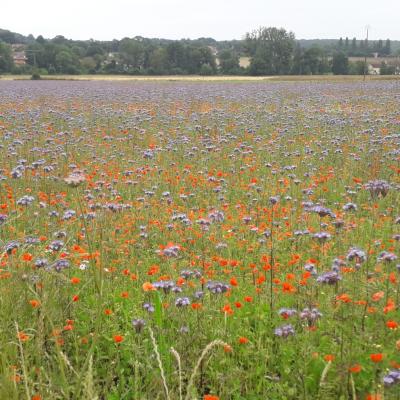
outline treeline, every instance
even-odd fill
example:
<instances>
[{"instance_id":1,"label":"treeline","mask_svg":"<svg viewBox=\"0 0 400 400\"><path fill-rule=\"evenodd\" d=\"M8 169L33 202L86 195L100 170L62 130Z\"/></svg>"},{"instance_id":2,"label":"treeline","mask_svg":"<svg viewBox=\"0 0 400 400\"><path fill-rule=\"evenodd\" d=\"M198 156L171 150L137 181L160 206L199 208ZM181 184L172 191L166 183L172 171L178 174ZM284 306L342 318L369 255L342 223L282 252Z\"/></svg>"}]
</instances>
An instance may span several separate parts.
<instances>
[{"instance_id":1,"label":"treeline","mask_svg":"<svg viewBox=\"0 0 400 400\"><path fill-rule=\"evenodd\" d=\"M351 41L347 36L344 40L341 36L337 44L337 49L344 52L347 56L352 57L361 57L366 55L369 56L373 55L375 53L381 56L389 56L391 53L391 43L390 39L386 39L386 41L381 40L375 41L370 41L366 39L358 41L354 37Z\"/></svg>"},{"instance_id":2,"label":"treeline","mask_svg":"<svg viewBox=\"0 0 400 400\"><path fill-rule=\"evenodd\" d=\"M103 43L95 42L75 43L68 46L68 42L61 38L48 42L42 42L29 45L27 49L28 64L45 70L49 73L74 74L86 73L91 74L103 73L108 74L129 74L133 75L146 74L152 75L173 74L213 74L217 73L216 59L209 47L202 45L195 45L177 42L165 43L158 43L152 40L142 38L124 39L117 43Z\"/></svg>"},{"instance_id":3,"label":"treeline","mask_svg":"<svg viewBox=\"0 0 400 400\"><path fill-rule=\"evenodd\" d=\"M388 39L383 46L383 40L376 43L368 43L368 41L358 41L355 38L352 42L354 53L351 52L348 41L339 40L335 45L321 47L316 45L306 48L296 41L294 33L282 29L262 27L246 34L245 43L245 48L250 58L250 64L247 71L251 75L304 75L327 74L331 73L341 75L351 74L356 75L369 73L368 67L364 61L349 62L349 56L357 57L369 57L374 55L376 48L380 49L380 55L388 56L391 52L391 43ZM379 66L381 74L394 74L400 71L397 66L387 64L384 60ZM361 53L356 55L356 51Z\"/></svg>"},{"instance_id":4,"label":"treeline","mask_svg":"<svg viewBox=\"0 0 400 400\"><path fill-rule=\"evenodd\" d=\"M32 36L27 37L0 29L0 73L29 73L34 69L43 74L111 74L152 75L183 75L190 74L211 75L219 73L230 74L243 74L246 70L239 68L239 55L244 53L243 41L235 40L218 42L211 38L202 38L194 40L184 39L178 41L162 39L150 39L141 37L125 38L121 40L105 41L97 41L93 40L83 41L69 40L62 36L57 36L52 39L44 39L41 35L36 38ZM14 66L11 45L22 44L27 58L26 65Z\"/></svg>"},{"instance_id":5,"label":"treeline","mask_svg":"<svg viewBox=\"0 0 400 400\"><path fill-rule=\"evenodd\" d=\"M41 36L35 38L31 35L25 36L4 30L0 30L0 73L31 74L120 74L143 75L183 75L187 74L208 75L222 74L247 75L325 74L329 73L352 74L364 73L364 64L350 63L348 57L354 56L390 55L392 51L390 40L373 42L342 39L328 45L319 45L305 46L303 41L297 41L294 34L283 29L271 28L261 28L247 34L244 40L216 41L211 38L172 40L137 37L110 41L97 41L93 40L83 41L70 40L58 35L52 39L46 39ZM26 58L25 66L14 60L16 52L23 53ZM241 66L240 57L248 57L249 65ZM387 73L396 72L386 69Z\"/></svg>"}]
</instances>

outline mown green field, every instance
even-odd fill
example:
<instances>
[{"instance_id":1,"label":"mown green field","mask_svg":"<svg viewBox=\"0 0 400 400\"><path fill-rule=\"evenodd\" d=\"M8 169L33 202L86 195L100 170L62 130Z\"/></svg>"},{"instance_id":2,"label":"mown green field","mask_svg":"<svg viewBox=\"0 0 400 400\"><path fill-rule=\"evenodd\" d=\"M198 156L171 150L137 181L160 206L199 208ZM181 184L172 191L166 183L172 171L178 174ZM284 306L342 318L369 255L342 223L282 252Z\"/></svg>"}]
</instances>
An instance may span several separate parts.
<instances>
[{"instance_id":1,"label":"mown green field","mask_svg":"<svg viewBox=\"0 0 400 400\"><path fill-rule=\"evenodd\" d=\"M109 400L168 399L173 400L400 399L400 199L400 81L369 78L364 84L359 77L289 82L242 77L234 84L215 78L190 78L176 82L134 77L132 81L97 81L24 81L0 80L0 371L0 399L100 399Z\"/></svg>"},{"instance_id":2,"label":"mown green field","mask_svg":"<svg viewBox=\"0 0 400 400\"><path fill-rule=\"evenodd\" d=\"M274 76L246 76L224 75L205 76L193 75L168 75L154 76L148 75L144 76L136 75L42 75L41 80L59 80L82 81L172 81L197 81L201 82L240 81L244 82L263 81L341 81L364 81L364 77L357 75L296 75ZM385 80L400 80L400 75L367 75L365 81ZM31 80L31 75L0 75L0 80Z\"/></svg>"}]
</instances>

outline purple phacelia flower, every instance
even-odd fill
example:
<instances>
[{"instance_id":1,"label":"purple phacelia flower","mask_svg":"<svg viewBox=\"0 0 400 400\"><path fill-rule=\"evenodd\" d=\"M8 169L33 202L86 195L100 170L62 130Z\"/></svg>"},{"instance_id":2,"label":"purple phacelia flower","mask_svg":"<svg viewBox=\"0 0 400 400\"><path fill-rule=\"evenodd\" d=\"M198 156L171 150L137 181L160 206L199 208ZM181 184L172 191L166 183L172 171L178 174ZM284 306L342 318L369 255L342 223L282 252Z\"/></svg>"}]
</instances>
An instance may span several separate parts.
<instances>
[{"instance_id":1,"label":"purple phacelia flower","mask_svg":"<svg viewBox=\"0 0 400 400\"><path fill-rule=\"evenodd\" d=\"M143 310L144 308L147 312L152 313L156 310L155 309L154 306L150 303L144 303L143 306Z\"/></svg>"},{"instance_id":2,"label":"purple phacelia flower","mask_svg":"<svg viewBox=\"0 0 400 400\"><path fill-rule=\"evenodd\" d=\"M318 232L313 235L313 238L318 240L320 242L325 242L331 238L331 237L330 233L326 232Z\"/></svg>"},{"instance_id":3,"label":"purple phacelia flower","mask_svg":"<svg viewBox=\"0 0 400 400\"><path fill-rule=\"evenodd\" d=\"M132 325L136 332L136 333L140 333L144 327L146 325L145 320L141 319L133 319L132 321Z\"/></svg>"},{"instance_id":4,"label":"purple phacelia flower","mask_svg":"<svg viewBox=\"0 0 400 400\"><path fill-rule=\"evenodd\" d=\"M323 272L317 279L317 282L321 283L325 283L331 285L335 284L342 279L338 272L334 271Z\"/></svg>"},{"instance_id":5,"label":"purple phacelia flower","mask_svg":"<svg viewBox=\"0 0 400 400\"><path fill-rule=\"evenodd\" d=\"M180 297L176 299L175 304L178 307L185 307L189 305L190 305L190 299L188 297L184 297L180 298Z\"/></svg>"},{"instance_id":6,"label":"purple phacelia flower","mask_svg":"<svg viewBox=\"0 0 400 400\"><path fill-rule=\"evenodd\" d=\"M391 187L389 183L383 180L373 180L375 181L370 181L365 185L365 189L369 190L370 193L372 197L386 197Z\"/></svg>"},{"instance_id":7,"label":"purple phacelia flower","mask_svg":"<svg viewBox=\"0 0 400 400\"><path fill-rule=\"evenodd\" d=\"M396 260L397 258L397 256L393 253L388 252L384 251L379 254L377 259L380 263L381 261L389 263Z\"/></svg>"},{"instance_id":8,"label":"purple phacelia flower","mask_svg":"<svg viewBox=\"0 0 400 400\"><path fill-rule=\"evenodd\" d=\"M289 336L294 335L295 333L295 331L292 325L290 324L286 324L288 325L283 325L275 329L274 334L279 337L286 338Z\"/></svg>"},{"instance_id":9,"label":"purple phacelia flower","mask_svg":"<svg viewBox=\"0 0 400 400\"><path fill-rule=\"evenodd\" d=\"M227 292L230 288L230 286L221 282L208 281L206 285L206 288L215 294L219 294Z\"/></svg>"},{"instance_id":10,"label":"purple phacelia flower","mask_svg":"<svg viewBox=\"0 0 400 400\"><path fill-rule=\"evenodd\" d=\"M367 259L366 253L362 250L358 248L354 247L355 248L350 248L350 249L347 255L347 260L349 261L353 261L353 260L358 264L360 264L366 261Z\"/></svg>"},{"instance_id":11,"label":"purple phacelia flower","mask_svg":"<svg viewBox=\"0 0 400 400\"><path fill-rule=\"evenodd\" d=\"M285 308L281 308L278 312L279 315L286 319L297 314L297 310L295 309Z\"/></svg>"},{"instance_id":12,"label":"purple phacelia flower","mask_svg":"<svg viewBox=\"0 0 400 400\"><path fill-rule=\"evenodd\" d=\"M396 369L398 370L392 370L387 374L383 377L383 383L387 386L391 386L396 384L400 384L400 369Z\"/></svg>"},{"instance_id":13,"label":"purple phacelia flower","mask_svg":"<svg viewBox=\"0 0 400 400\"><path fill-rule=\"evenodd\" d=\"M305 320L312 324L318 319L321 317L322 317L322 313L316 308L311 308L313 309L308 308L304 308L302 312L300 314L300 319Z\"/></svg>"}]
</instances>

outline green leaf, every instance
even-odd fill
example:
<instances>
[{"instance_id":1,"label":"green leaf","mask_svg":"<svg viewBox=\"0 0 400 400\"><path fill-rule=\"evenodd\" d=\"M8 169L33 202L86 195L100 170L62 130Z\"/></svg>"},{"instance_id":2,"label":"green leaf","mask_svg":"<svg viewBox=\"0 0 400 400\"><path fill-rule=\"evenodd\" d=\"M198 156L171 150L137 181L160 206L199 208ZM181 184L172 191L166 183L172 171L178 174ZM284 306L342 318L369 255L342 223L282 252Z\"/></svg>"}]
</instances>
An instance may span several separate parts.
<instances>
[{"instance_id":1,"label":"green leaf","mask_svg":"<svg viewBox=\"0 0 400 400\"><path fill-rule=\"evenodd\" d=\"M162 305L161 296L159 292L157 290L155 293L155 300L154 298L155 304L154 318L155 320L156 326L160 328L160 330L163 326L163 317L162 312L163 314Z\"/></svg>"}]
</instances>

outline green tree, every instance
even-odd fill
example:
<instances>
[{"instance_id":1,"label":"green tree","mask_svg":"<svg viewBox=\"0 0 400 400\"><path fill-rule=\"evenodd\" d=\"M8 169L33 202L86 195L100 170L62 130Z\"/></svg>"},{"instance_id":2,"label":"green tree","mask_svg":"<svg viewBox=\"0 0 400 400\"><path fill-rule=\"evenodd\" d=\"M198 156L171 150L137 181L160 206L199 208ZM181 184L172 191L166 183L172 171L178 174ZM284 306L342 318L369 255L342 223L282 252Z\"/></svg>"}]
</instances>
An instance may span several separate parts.
<instances>
[{"instance_id":1,"label":"green tree","mask_svg":"<svg viewBox=\"0 0 400 400\"><path fill-rule=\"evenodd\" d=\"M353 62L349 63L348 72L349 75L363 75L364 73L364 67L365 69L364 61L355 61L357 62Z\"/></svg>"},{"instance_id":2,"label":"green tree","mask_svg":"<svg viewBox=\"0 0 400 400\"><path fill-rule=\"evenodd\" d=\"M292 32L288 32L282 28L280 29L273 27L268 28L262 27L246 35L246 42L248 50L251 56L250 73L254 75L275 75L279 74L283 75L290 73L295 41L295 37Z\"/></svg>"},{"instance_id":3,"label":"green tree","mask_svg":"<svg viewBox=\"0 0 400 400\"><path fill-rule=\"evenodd\" d=\"M77 57L67 48L63 48L62 50L58 52L55 58L55 64L56 68L59 73L70 74L75 74L79 73L79 61Z\"/></svg>"},{"instance_id":4,"label":"green tree","mask_svg":"<svg viewBox=\"0 0 400 400\"><path fill-rule=\"evenodd\" d=\"M336 75L346 75L348 74L349 64L348 57L342 52L336 52L333 57L332 62L332 72Z\"/></svg>"},{"instance_id":5,"label":"green tree","mask_svg":"<svg viewBox=\"0 0 400 400\"><path fill-rule=\"evenodd\" d=\"M292 68L291 73L295 75L302 75L304 72L304 51L300 44L301 43L297 43L293 53Z\"/></svg>"},{"instance_id":6,"label":"green tree","mask_svg":"<svg viewBox=\"0 0 400 400\"><path fill-rule=\"evenodd\" d=\"M152 53L149 60L149 67L147 71L149 74L156 75L162 75L167 74L169 70L168 67L168 55L166 49L164 48L158 47L160 48L155 49Z\"/></svg>"},{"instance_id":7,"label":"green tree","mask_svg":"<svg viewBox=\"0 0 400 400\"><path fill-rule=\"evenodd\" d=\"M318 74L323 73L321 66L321 65L323 54L322 50L318 47L313 47L311 48L306 50L304 54L304 64L308 72L309 73L315 75L313 74Z\"/></svg>"},{"instance_id":8,"label":"green tree","mask_svg":"<svg viewBox=\"0 0 400 400\"><path fill-rule=\"evenodd\" d=\"M329 72L329 65L327 57L324 50L317 46L314 46L310 48L305 50L301 48L299 43L294 51L292 73L301 75L316 74L323 74Z\"/></svg>"},{"instance_id":9,"label":"green tree","mask_svg":"<svg viewBox=\"0 0 400 400\"><path fill-rule=\"evenodd\" d=\"M222 74L227 74L225 75L233 74L237 74L240 72L239 57L236 52L232 51L233 50L225 49L227 50L223 50L218 54L219 64L219 68Z\"/></svg>"},{"instance_id":10,"label":"green tree","mask_svg":"<svg viewBox=\"0 0 400 400\"><path fill-rule=\"evenodd\" d=\"M36 38L36 42L42 45L46 43L46 40L42 37L44 36L40 35Z\"/></svg>"},{"instance_id":11,"label":"green tree","mask_svg":"<svg viewBox=\"0 0 400 400\"><path fill-rule=\"evenodd\" d=\"M200 75L205 76L213 75L215 71L214 70L209 64L202 64L199 73Z\"/></svg>"},{"instance_id":12,"label":"green tree","mask_svg":"<svg viewBox=\"0 0 400 400\"><path fill-rule=\"evenodd\" d=\"M83 68L83 70L85 73L94 74L97 72L97 61L92 57L85 57L80 60L81 65Z\"/></svg>"},{"instance_id":13,"label":"green tree","mask_svg":"<svg viewBox=\"0 0 400 400\"><path fill-rule=\"evenodd\" d=\"M126 66L128 70L139 72L144 66L144 54L145 56L144 46L140 40L130 39L126 38L121 40L119 48L120 55L123 62Z\"/></svg>"},{"instance_id":14,"label":"green tree","mask_svg":"<svg viewBox=\"0 0 400 400\"><path fill-rule=\"evenodd\" d=\"M387 39L385 43L384 52L384 54L389 55L391 54L391 43L390 39Z\"/></svg>"},{"instance_id":15,"label":"green tree","mask_svg":"<svg viewBox=\"0 0 400 400\"><path fill-rule=\"evenodd\" d=\"M356 53L357 49L357 39L354 37L352 40L351 51L353 55Z\"/></svg>"},{"instance_id":16,"label":"green tree","mask_svg":"<svg viewBox=\"0 0 400 400\"><path fill-rule=\"evenodd\" d=\"M383 48L383 41L380 39L378 42L377 46L376 47L377 52L380 54L382 54Z\"/></svg>"},{"instance_id":17,"label":"green tree","mask_svg":"<svg viewBox=\"0 0 400 400\"><path fill-rule=\"evenodd\" d=\"M387 63L383 62L381 64L380 71L380 75L394 75L396 71L396 70L395 66L389 65Z\"/></svg>"},{"instance_id":18,"label":"green tree","mask_svg":"<svg viewBox=\"0 0 400 400\"><path fill-rule=\"evenodd\" d=\"M173 41L166 46L166 50L168 63L171 74L180 74L184 73L183 67L185 63L185 48L183 44L177 41Z\"/></svg>"},{"instance_id":19,"label":"green tree","mask_svg":"<svg viewBox=\"0 0 400 400\"><path fill-rule=\"evenodd\" d=\"M213 75L216 71L216 62L215 57L212 52L210 48L205 46L195 46L191 45L186 47L185 56L185 60L184 69L190 74L199 74L201 69L202 65L210 65Z\"/></svg>"},{"instance_id":20,"label":"green tree","mask_svg":"<svg viewBox=\"0 0 400 400\"><path fill-rule=\"evenodd\" d=\"M100 43L92 41L91 40L89 45L86 49L85 56L90 57L92 57L96 55L102 55L104 54L104 50L100 44Z\"/></svg>"},{"instance_id":21,"label":"green tree","mask_svg":"<svg viewBox=\"0 0 400 400\"><path fill-rule=\"evenodd\" d=\"M11 48L9 45L1 41L0 42L0 72L2 73L7 72L11 72L14 66L14 65Z\"/></svg>"}]
</instances>

